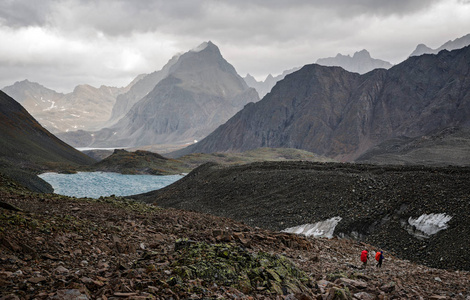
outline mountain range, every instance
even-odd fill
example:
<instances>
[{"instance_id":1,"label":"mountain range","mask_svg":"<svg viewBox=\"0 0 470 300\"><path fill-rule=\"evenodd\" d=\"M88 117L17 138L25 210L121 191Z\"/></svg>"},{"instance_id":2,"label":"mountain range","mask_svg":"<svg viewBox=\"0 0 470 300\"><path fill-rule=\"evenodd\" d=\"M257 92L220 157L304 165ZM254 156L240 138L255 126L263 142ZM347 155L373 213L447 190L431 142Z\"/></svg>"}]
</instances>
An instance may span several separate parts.
<instances>
[{"instance_id":1,"label":"mountain range","mask_svg":"<svg viewBox=\"0 0 470 300\"><path fill-rule=\"evenodd\" d=\"M100 128L109 120L118 95L125 92L132 86L133 82L126 87L122 88L103 86L96 88L89 85L78 85L72 92L65 94L56 92L37 83L24 80L1 89L7 94L24 106L45 128L54 133L81 130L95 130Z\"/></svg>"},{"instance_id":2,"label":"mountain range","mask_svg":"<svg viewBox=\"0 0 470 300\"><path fill-rule=\"evenodd\" d=\"M345 161L352 161L372 147L389 139L402 136L409 137L421 136L431 131L448 127L470 127L470 46L454 51L442 51L435 55L425 55L412 57L388 70L377 69L365 74L352 73L338 67L327 67L314 64L306 66L277 83L270 93L257 103L251 103L202 141L174 153L175 156L197 152L214 152L243 151L260 147L285 147L301 149Z\"/></svg>"},{"instance_id":3,"label":"mountain range","mask_svg":"<svg viewBox=\"0 0 470 300\"><path fill-rule=\"evenodd\" d=\"M162 71L151 75L155 78L165 77L157 82L153 89L133 105L127 113L113 125L96 132L61 133L59 137L75 146L92 147L123 147L170 143L175 144L191 143L203 138L231 117L248 103L259 101L258 94L253 88L249 88L233 67L222 56L217 46L210 42L206 42L196 49L185 53L172 60ZM136 90L142 80L147 80L148 76L140 80L130 92L134 95L138 94ZM127 97L129 105L139 97ZM148 90L151 85L146 83L142 85ZM139 95L146 94L140 90Z\"/></svg>"}]
</instances>

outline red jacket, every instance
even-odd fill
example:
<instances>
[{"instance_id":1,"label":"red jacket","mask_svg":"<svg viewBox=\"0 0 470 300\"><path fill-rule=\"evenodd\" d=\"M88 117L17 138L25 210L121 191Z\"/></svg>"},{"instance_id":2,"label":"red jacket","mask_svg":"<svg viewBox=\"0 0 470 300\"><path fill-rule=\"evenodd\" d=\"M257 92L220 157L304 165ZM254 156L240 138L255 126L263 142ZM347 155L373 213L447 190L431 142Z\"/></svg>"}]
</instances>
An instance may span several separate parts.
<instances>
[{"instance_id":1,"label":"red jacket","mask_svg":"<svg viewBox=\"0 0 470 300\"><path fill-rule=\"evenodd\" d=\"M367 250L363 250L361 253L361 261L363 262L367 262L368 257L368 253Z\"/></svg>"}]
</instances>

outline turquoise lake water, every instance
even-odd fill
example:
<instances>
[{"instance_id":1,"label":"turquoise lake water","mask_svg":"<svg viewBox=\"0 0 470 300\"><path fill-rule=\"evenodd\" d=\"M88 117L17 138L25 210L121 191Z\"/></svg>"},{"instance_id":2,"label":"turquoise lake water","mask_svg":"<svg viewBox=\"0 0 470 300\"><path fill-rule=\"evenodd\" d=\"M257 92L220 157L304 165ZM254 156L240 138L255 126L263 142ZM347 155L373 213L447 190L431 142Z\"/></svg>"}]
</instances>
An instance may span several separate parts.
<instances>
[{"instance_id":1,"label":"turquoise lake water","mask_svg":"<svg viewBox=\"0 0 470 300\"><path fill-rule=\"evenodd\" d=\"M184 175L168 175L164 176L144 175L125 175L116 173L102 172L80 172L75 174L44 173L38 176L49 183L54 189L54 193L69 196L81 197L98 198L101 196L108 196L112 195L121 196L126 196L148 192L154 190L160 189L182 178Z\"/></svg>"}]
</instances>

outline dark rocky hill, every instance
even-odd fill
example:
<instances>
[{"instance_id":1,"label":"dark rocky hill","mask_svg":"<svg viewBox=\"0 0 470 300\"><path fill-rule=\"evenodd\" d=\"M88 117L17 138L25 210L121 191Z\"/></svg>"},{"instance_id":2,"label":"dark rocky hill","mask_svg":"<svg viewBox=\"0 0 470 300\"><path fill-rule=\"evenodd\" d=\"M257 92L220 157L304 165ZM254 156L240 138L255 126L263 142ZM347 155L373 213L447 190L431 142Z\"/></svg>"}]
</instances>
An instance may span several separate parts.
<instances>
[{"instance_id":1,"label":"dark rocky hill","mask_svg":"<svg viewBox=\"0 0 470 300\"><path fill-rule=\"evenodd\" d=\"M395 252L399 257L441 268L470 269L470 263L465 249L470 243L470 229L467 225L470 221L470 168L452 167L444 168L417 166L381 166L340 163L299 162L267 162L228 167L215 164L206 164L196 169L179 181L160 190L129 197L137 200L154 203L159 206L198 211L235 219L249 225L274 230L279 230L327 220L336 217L342 218L334 231L335 235L352 237ZM448 228L433 235L423 237L409 220L432 214L444 214L452 217L448 224Z\"/></svg>"},{"instance_id":2,"label":"dark rocky hill","mask_svg":"<svg viewBox=\"0 0 470 300\"><path fill-rule=\"evenodd\" d=\"M285 147L303 149L311 152L346 161L352 161L372 147L387 140L398 137L418 137L433 131L452 126L469 128L470 121L470 46L462 49L451 51L442 51L436 55L427 55L412 57L388 70L378 69L363 75L348 72L338 67L327 67L316 65L307 65L300 70L287 76L281 81L259 102L250 104L202 141L174 153L175 156L198 152L242 151L260 147Z\"/></svg>"},{"instance_id":3,"label":"dark rocky hill","mask_svg":"<svg viewBox=\"0 0 470 300\"><path fill-rule=\"evenodd\" d=\"M381 68L388 69L394 65L386 61L378 59L372 58L367 50L364 49L354 53L352 57L349 55L343 55L339 53L334 57L323 58L317 59L316 64L327 66L338 66L343 68L348 71L357 73L364 74L371 71L375 69Z\"/></svg>"},{"instance_id":4,"label":"dark rocky hill","mask_svg":"<svg viewBox=\"0 0 470 300\"><path fill-rule=\"evenodd\" d=\"M222 56L217 46L208 41L196 50L192 50L180 56L171 68L168 76L163 79L144 97L133 106L124 117L111 127L92 133L83 132L77 137L78 141L70 138L75 133L59 135L73 145L99 147L120 147L139 146L157 144L181 144L190 143L203 138L227 120L248 103L259 100L258 95L254 89L249 88L233 67ZM77 144L84 141L91 144Z\"/></svg>"},{"instance_id":5,"label":"dark rocky hill","mask_svg":"<svg viewBox=\"0 0 470 300\"><path fill-rule=\"evenodd\" d=\"M40 180L31 174L42 169L55 169L64 166L71 167L81 165L91 164L95 161L89 157L71 147L57 138L45 129L17 102L0 90L0 172L7 174L27 186L33 190L46 191L51 191Z\"/></svg>"}]
</instances>

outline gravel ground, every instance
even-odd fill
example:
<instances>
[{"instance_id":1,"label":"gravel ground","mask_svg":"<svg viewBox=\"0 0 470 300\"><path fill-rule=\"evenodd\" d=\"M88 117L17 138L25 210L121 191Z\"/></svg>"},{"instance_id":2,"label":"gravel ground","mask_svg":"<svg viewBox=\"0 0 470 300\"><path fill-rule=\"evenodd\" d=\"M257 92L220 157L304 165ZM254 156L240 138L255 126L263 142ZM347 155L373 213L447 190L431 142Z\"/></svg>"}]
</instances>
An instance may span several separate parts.
<instances>
[{"instance_id":1,"label":"gravel ground","mask_svg":"<svg viewBox=\"0 0 470 300\"><path fill-rule=\"evenodd\" d=\"M470 261L466 252L470 239L470 168L464 167L386 166L334 163L297 162L265 162L229 167L213 164L206 164L196 169L181 180L161 190L130 197L137 200L153 203L159 206L190 210L232 218L250 225L272 230L279 230L308 223L313 223L338 216L343 218L334 231L336 235L351 237L379 246L395 253L400 257L435 267L470 270ZM410 217L418 218L421 214L444 213L453 217L448 223L449 228L427 238L420 240L409 233L409 226L404 226Z\"/></svg>"}]
</instances>

